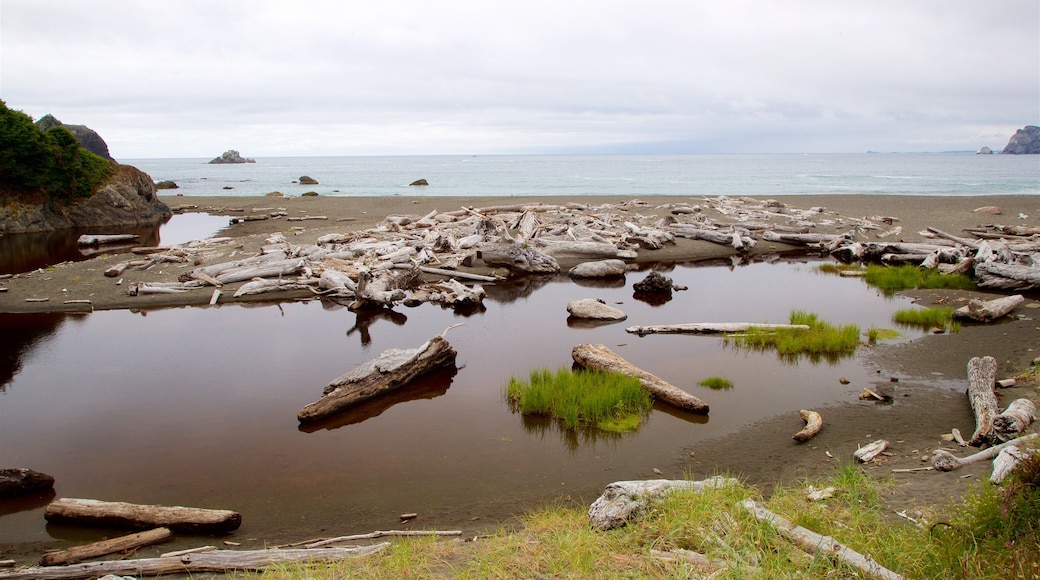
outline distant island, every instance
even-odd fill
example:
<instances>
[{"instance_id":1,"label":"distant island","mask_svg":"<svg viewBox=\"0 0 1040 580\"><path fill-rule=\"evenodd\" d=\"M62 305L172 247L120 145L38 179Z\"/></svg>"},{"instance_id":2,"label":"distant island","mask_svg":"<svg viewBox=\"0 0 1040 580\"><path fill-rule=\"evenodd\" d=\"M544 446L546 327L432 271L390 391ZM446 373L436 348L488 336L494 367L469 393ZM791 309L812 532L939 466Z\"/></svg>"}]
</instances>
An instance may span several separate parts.
<instances>
[{"instance_id":1,"label":"distant island","mask_svg":"<svg viewBox=\"0 0 1040 580\"><path fill-rule=\"evenodd\" d=\"M255 159L249 158L243 158L237 150L228 150L218 157L208 162L210 164L231 164L252 163L256 163Z\"/></svg>"}]
</instances>

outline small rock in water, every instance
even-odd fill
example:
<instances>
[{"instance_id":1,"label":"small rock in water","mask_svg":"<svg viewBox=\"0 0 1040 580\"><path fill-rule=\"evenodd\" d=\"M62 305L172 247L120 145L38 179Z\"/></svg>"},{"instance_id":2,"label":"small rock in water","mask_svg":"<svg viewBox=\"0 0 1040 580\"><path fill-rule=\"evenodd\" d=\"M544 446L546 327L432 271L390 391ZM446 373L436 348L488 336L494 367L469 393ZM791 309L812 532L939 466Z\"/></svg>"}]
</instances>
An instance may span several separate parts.
<instances>
[{"instance_id":1,"label":"small rock in water","mask_svg":"<svg viewBox=\"0 0 1040 580\"><path fill-rule=\"evenodd\" d=\"M415 513L404 513L399 516L400 520L405 521L411 520L417 518L419 514Z\"/></svg>"}]
</instances>

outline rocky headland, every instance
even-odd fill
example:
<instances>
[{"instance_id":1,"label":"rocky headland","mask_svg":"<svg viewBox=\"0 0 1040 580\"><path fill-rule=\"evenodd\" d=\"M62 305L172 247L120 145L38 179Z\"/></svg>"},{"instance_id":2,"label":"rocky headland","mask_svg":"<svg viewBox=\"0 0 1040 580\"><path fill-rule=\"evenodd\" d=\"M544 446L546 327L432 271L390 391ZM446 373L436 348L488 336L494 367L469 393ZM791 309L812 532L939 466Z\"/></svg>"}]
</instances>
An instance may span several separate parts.
<instances>
[{"instance_id":1,"label":"rocky headland","mask_svg":"<svg viewBox=\"0 0 1040 580\"><path fill-rule=\"evenodd\" d=\"M105 159L114 160L111 156L106 142L96 131L84 125L75 125L65 124L51 115L48 114L36 121L35 125L44 131L56 126L60 126L66 129L76 138L80 145L96 155Z\"/></svg>"},{"instance_id":2,"label":"rocky headland","mask_svg":"<svg viewBox=\"0 0 1040 580\"><path fill-rule=\"evenodd\" d=\"M1011 138L1006 147L1002 150L1001 154L1040 154L1040 126L1030 125L1018 130Z\"/></svg>"},{"instance_id":3,"label":"rocky headland","mask_svg":"<svg viewBox=\"0 0 1040 580\"><path fill-rule=\"evenodd\" d=\"M56 202L52 200L42 200L37 203L24 200L12 201L0 206L0 233L6 234L38 232L77 227L98 227L152 225L166 222L172 215L170 208L157 197L155 185L149 175L132 166L116 164L111 176L105 185L90 197L70 202Z\"/></svg>"}]
</instances>

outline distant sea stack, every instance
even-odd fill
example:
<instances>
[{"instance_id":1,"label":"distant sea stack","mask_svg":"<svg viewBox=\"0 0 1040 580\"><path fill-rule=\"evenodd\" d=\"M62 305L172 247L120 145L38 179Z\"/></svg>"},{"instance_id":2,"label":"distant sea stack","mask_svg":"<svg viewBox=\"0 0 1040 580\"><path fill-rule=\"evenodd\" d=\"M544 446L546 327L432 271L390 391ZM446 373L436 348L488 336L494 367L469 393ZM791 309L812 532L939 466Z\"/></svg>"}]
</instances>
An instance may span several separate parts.
<instances>
[{"instance_id":1,"label":"distant sea stack","mask_svg":"<svg viewBox=\"0 0 1040 580\"><path fill-rule=\"evenodd\" d=\"M208 162L210 164L231 164L252 163L256 163L255 159L249 158L243 158L237 150L228 150L218 157Z\"/></svg>"},{"instance_id":2,"label":"distant sea stack","mask_svg":"<svg viewBox=\"0 0 1040 580\"><path fill-rule=\"evenodd\" d=\"M40 130L45 131L56 126L61 126L68 130L77 140L81 145L89 151L107 160L114 161L110 154L106 143L97 132L84 125L68 125L63 123L50 114L48 114L38 120L35 124Z\"/></svg>"},{"instance_id":3,"label":"distant sea stack","mask_svg":"<svg viewBox=\"0 0 1040 580\"><path fill-rule=\"evenodd\" d=\"M1040 126L1026 126L1022 129L1019 129L1011 138L1009 142L1002 152L1004 154L1040 154Z\"/></svg>"}]
</instances>

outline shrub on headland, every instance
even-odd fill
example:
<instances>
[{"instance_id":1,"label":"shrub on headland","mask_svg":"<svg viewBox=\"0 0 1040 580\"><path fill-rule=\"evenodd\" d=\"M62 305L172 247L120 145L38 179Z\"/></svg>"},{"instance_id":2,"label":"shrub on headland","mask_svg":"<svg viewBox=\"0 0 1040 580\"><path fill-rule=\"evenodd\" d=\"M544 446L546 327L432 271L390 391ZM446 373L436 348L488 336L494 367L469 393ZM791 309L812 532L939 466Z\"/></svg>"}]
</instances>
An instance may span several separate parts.
<instances>
[{"instance_id":1,"label":"shrub on headland","mask_svg":"<svg viewBox=\"0 0 1040 580\"><path fill-rule=\"evenodd\" d=\"M38 199L42 193L52 200L71 200L88 197L101 187L114 170L115 164L86 150L66 128L59 126L51 127L45 131L36 126L31 118L22 112L9 109L4 101L0 100L0 194L7 198L22 199Z\"/></svg>"}]
</instances>

